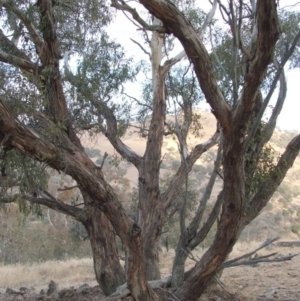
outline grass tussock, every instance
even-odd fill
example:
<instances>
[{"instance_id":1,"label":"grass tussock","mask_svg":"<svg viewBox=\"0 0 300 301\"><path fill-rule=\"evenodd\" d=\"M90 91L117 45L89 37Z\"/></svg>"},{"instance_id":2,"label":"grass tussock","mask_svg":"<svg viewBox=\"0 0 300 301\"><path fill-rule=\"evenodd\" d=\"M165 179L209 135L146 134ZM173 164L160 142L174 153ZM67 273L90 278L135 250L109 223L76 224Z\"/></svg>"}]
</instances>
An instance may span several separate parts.
<instances>
[{"instance_id":1,"label":"grass tussock","mask_svg":"<svg viewBox=\"0 0 300 301\"><path fill-rule=\"evenodd\" d=\"M66 261L49 261L41 263L31 264L0 265L0 288L3 289L8 287L17 289L22 286L33 287L31 286L38 287L48 284L52 280L58 283L64 283L67 285L73 285L77 283L90 282L95 279L92 259L87 258L85 259L70 259Z\"/></svg>"}]
</instances>

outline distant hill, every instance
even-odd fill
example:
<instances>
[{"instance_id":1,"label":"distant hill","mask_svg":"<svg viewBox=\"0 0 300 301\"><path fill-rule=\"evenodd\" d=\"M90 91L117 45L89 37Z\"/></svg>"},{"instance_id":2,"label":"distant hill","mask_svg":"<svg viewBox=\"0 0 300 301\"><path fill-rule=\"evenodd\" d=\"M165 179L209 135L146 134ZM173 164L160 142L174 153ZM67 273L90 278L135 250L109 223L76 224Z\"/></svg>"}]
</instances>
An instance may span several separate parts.
<instances>
[{"instance_id":1,"label":"distant hill","mask_svg":"<svg viewBox=\"0 0 300 301\"><path fill-rule=\"evenodd\" d=\"M288 173L284 181L267 206L263 211L244 231L241 239L246 241L254 239L259 240L263 240L269 237L279 236L285 239L298 239L300 236L300 186L297 180L300 180L300 158L298 157L295 162L293 167ZM163 149L163 157L161 175L162 178L168 173L177 168L180 163L180 157L176 140L170 136L164 138ZM201 182L200 186L204 188L206 180L208 182L208 172L212 169L217 148L215 147L206 153L197 161L194 169L195 171L191 176L195 181L199 180ZM201 137L196 138L191 136L188 141L188 145L190 149L196 145L207 140L212 136L216 129L216 124L215 117L208 111L200 111L203 129L200 131ZM98 135L92 138L85 134L83 140L86 147L98 149L103 153L106 152L111 155L117 154L104 135ZM276 130L270 143L279 158L288 143L297 133L288 131ZM122 139L122 141L141 156L145 150L146 140L142 138L135 132L136 128L130 128ZM132 165L122 161L120 167L125 168L127 172L125 176L128 180L131 187L137 187L137 171ZM213 202L222 186L222 181L218 180L216 184L210 201Z\"/></svg>"}]
</instances>

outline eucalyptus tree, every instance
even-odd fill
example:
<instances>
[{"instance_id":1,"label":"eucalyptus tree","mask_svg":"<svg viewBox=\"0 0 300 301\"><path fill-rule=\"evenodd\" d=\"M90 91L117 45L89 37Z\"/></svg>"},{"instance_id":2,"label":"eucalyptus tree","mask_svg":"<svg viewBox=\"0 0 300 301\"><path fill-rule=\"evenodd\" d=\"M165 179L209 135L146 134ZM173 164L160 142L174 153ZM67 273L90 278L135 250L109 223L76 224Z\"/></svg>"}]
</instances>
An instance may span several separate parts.
<instances>
[{"instance_id":1,"label":"eucalyptus tree","mask_svg":"<svg viewBox=\"0 0 300 301\"><path fill-rule=\"evenodd\" d=\"M112 123L113 119L112 115L102 114L107 122L106 136L117 151L137 168L138 172L139 210L138 223L141 228L144 248L144 260L147 280L160 279L159 260L159 246L162 230L165 223L166 215L170 207L176 207L177 197L180 193L187 174L191 171L193 164L203 153L218 142L219 134L218 130L206 143L200 143L189 152L187 142L188 133L192 130L196 131L199 124L197 114L193 111L201 96L193 73L188 66L181 66L172 73L172 68L185 58L185 52L181 51L174 55L172 51L174 46L174 39L167 36L160 20L155 17L148 21L137 14L136 9L123 1L112 1L112 6L130 15L138 28L143 33L141 42L135 39L132 40L146 54L149 61L151 78L149 82L144 84L143 99L139 100L129 95L139 106L139 119L143 125L141 129L141 134L146 137L146 149L142 157L137 155L133 150L128 151L119 141L116 124ZM162 158L162 147L164 135L173 134L177 139L179 149L181 156L181 164L168 187L162 193L159 181L160 169ZM216 7L216 3L206 17L200 9L195 9L195 1L177 1L181 8L187 15L189 20L197 27L200 36L204 36L206 30L213 17ZM173 110L176 116L174 121L167 120L165 116ZM150 115L151 119L148 123L143 120ZM177 113L183 118L178 118Z\"/></svg>"},{"instance_id":2,"label":"eucalyptus tree","mask_svg":"<svg viewBox=\"0 0 300 301\"><path fill-rule=\"evenodd\" d=\"M297 48L300 33L296 26L288 41L281 40L286 49L277 53L275 46L279 36L278 14L275 1L229 2L229 8L220 1L214 1L210 13L203 18L199 11L188 9L181 1L139 0L152 17L148 23L126 1L112 1L112 6L129 13L141 28L149 48L152 76L150 97L140 104L149 107L151 119L145 131L147 143L144 155L140 156L123 143L121 136L128 125L128 108L114 100L124 80L134 77L136 70L132 70L115 43L110 42L108 48L105 34L99 36L103 25L111 18L105 4L98 1L78 2L40 0L35 3L28 1L0 1L2 24L0 52L1 68L0 135L3 152L3 176L8 182L7 174L15 170L14 166L6 167L7 158L12 154L23 155L42 172L47 166L71 176L76 181L85 201L81 207L68 205L48 194L43 179L38 182L24 180L22 197L35 204L41 204L70 215L84 224L90 235L97 277L106 295L126 278L119 264L112 227L127 248L127 285L134 300L160 300L146 280L159 277L158 262L158 241L168 208L175 205L177 195L182 192L182 185L197 158L222 136L219 154L222 160L224 185L220 198L221 215L214 241L197 265L186 276L186 281L182 284L181 276L172 284L179 285L173 295L179 300L193 300L199 297L227 257L244 227L260 212L283 179L299 152L300 136L296 136L289 144L278 162L263 171L263 179L250 186L245 175L248 171L255 172L260 164L261 153L270 131L263 131L260 116L267 101L261 106L261 90L268 72L276 71L270 82L275 86L280 78L279 100L284 96L285 82L283 74L284 65ZM132 220L125 210L119 197L105 180L103 171L88 158L80 142L78 129L96 129L103 132L117 151L137 168L139 175L139 221ZM199 85L206 100L210 105L219 125L217 132L208 142L200 144L189 152L186 139L192 122L191 111L197 94L191 93ZM220 76L215 68L221 68L218 45L206 48L204 32L213 24L212 19L217 3L230 29L232 48L230 56L232 60L231 71ZM159 174L163 136L169 132L176 134L181 155L181 165L165 192L159 192ZM166 78L168 73L185 55L193 70L191 77L184 77ZM184 218L181 218L181 242L188 244L198 237L198 221L194 222L196 233L187 230ZM166 120L167 102L173 102L173 109L181 108L184 118L181 124L176 111L173 125ZM185 50L172 58L168 47L174 39L179 40ZM71 53L78 54L77 70L67 65ZM20 198L20 195L5 195L4 201ZM60 67L60 61L64 58L64 71ZM267 68L274 59L274 67ZM202 209L199 205L197 221ZM213 54L217 63L212 65ZM207 49L213 49L211 56Z\"/></svg>"},{"instance_id":3,"label":"eucalyptus tree","mask_svg":"<svg viewBox=\"0 0 300 301\"><path fill-rule=\"evenodd\" d=\"M231 82L231 99L227 99L219 84L208 52L196 31L179 9L173 3L166 1L141 1L141 2L149 12L162 21L165 29L179 39L195 69L199 84L221 127L223 139L222 146L223 150L222 154L223 174L224 183L222 193L223 202L220 219L214 241L211 246L191 273L184 284L176 291L176 296L183 300L190 300L201 294L209 281L221 266L238 238L243 228L260 212L283 179L287 171L299 153L300 141L299 135L292 140L277 163L268 170L263 180L258 182L254 190L250 191L246 181L247 166L251 163L258 165L258 157L253 154L260 154L264 143L270 138L268 134L274 130L274 122L265 127L272 130L260 131L261 115L269 98L269 94L261 106L262 97L260 90L267 73L269 64L274 60L276 71L272 84L276 85L280 75L282 79L277 104L271 118L274 121L273 116L278 116L284 97L284 86L283 67L289 55L294 52L299 40L299 28L295 33L292 40L285 40L285 56L275 57L276 51L275 46L279 36L279 25L276 1L251 1L251 3L230 1L227 8L222 2L218 1L223 15L230 28L233 44ZM251 15L249 34L245 35L245 13ZM241 77L238 76L239 51L243 56Z\"/></svg>"},{"instance_id":4,"label":"eucalyptus tree","mask_svg":"<svg viewBox=\"0 0 300 301\"><path fill-rule=\"evenodd\" d=\"M16 201L25 209L26 201L30 202L28 208L39 212L39 205L44 205L73 217L84 225L89 235L93 253L96 278L105 294L110 294L115 291L116 287L125 282L125 273L119 261L114 233L111 225L101 210L93 205L93 199L84 186L78 185L84 200L83 207L77 204L71 206L62 202L48 192L46 183L47 175L45 167L49 166L63 173L68 173L65 164L64 154L78 152L81 158L81 165L91 170L92 175L103 179L102 171L86 155L78 135L81 130L89 128L97 121L91 113L94 109L87 107L82 92L93 94L95 85L102 85L102 94L92 96L107 99L117 94L123 83L133 75L129 70L130 62L124 58L123 51L119 45L110 41L102 28L110 21L112 16L104 1L85 1L84 3L71 1L0 1L1 28L0 32L1 90L1 100L3 105L15 117L9 117L33 133L37 139L43 139L52 145L60 154L62 162L60 167L47 164L47 155L40 153L39 158L27 157L27 152L19 144L14 146L6 143L13 134L8 132L2 144L1 157L2 183L2 202ZM73 85L69 69L77 67L87 80L90 75L85 71L88 60L95 64L95 55L102 55L103 61L97 60L98 83L90 81L85 85ZM7 189L12 186L19 186L19 194L10 195ZM21 142L30 147L38 147L35 143L31 145L24 135ZM79 60L75 66L69 60L75 57ZM69 142L74 150L67 146ZM109 86L106 82L110 76ZM76 97L74 92L77 88Z\"/></svg>"},{"instance_id":5,"label":"eucalyptus tree","mask_svg":"<svg viewBox=\"0 0 300 301\"><path fill-rule=\"evenodd\" d=\"M274 166L274 151L268 143L276 127L276 121L285 101L287 89L284 67L287 63L290 68L295 68L299 60L299 27L300 13L282 10L279 14L279 25L281 32L275 51L273 61L269 67L266 75L258 91L259 100L253 111L253 115L247 125L247 141L245 145L245 199L248 203L270 178L270 173ZM244 41L248 41L251 33L250 21L246 18L252 15L248 7L241 7L227 9L220 1L220 8L224 21L230 28L229 33L215 26L210 31L211 50L210 54L216 79L227 101L234 108L239 94L243 90L245 72L244 59L244 52L240 51L240 46L233 33L240 29L239 35ZM204 240L218 216L222 205L224 191L221 191L207 220L203 222L203 216L216 179L222 170L221 163L222 143L220 143L218 154L215 161L215 167L203 194L199 201L199 205L191 222L184 228L176 250L176 255L173 263L172 280L172 286L181 286L184 279L184 264L190 253ZM277 92L277 99L268 121L261 120L272 96L276 97ZM272 195L271 192L261 205L265 206ZM262 208L251 215L253 218L257 216ZM245 20L245 24L240 24L241 17ZM278 186L269 187L274 192ZM241 226L241 232L245 225ZM202 221L203 225L199 228Z\"/></svg>"}]
</instances>

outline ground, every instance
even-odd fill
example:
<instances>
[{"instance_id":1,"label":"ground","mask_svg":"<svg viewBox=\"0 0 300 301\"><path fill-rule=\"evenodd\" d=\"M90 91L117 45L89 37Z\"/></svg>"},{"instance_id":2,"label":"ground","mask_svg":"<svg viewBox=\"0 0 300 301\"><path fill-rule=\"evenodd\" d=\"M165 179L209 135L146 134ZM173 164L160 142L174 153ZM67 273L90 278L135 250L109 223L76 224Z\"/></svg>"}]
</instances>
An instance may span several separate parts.
<instances>
[{"instance_id":1,"label":"ground","mask_svg":"<svg viewBox=\"0 0 300 301\"><path fill-rule=\"evenodd\" d=\"M225 269L221 278L222 285L218 284L202 297L200 301L209 300L242 300L246 301L255 300L300 300L300 254L289 261L270 263L262 263L256 266L242 266ZM37 280L30 280L34 283L30 286L26 280L32 272L28 269L28 274L18 275L18 284L22 284L22 279L29 291L24 294L18 294L19 288L10 286L16 292L5 293L10 280L8 274L4 278L0 276L0 301L14 301L18 300L31 301L35 300L48 301L89 301L93 301L100 300L104 298L99 288L93 278L92 266L90 261L79 261L77 267L74 260L70 266L63 266L64 262L59 264L60 268L68 270L74 275L78 268L87 268L88 274L84 274L83 270L79 271L83 278L76 277L76 281L68 276L66 272L59 277L58 268L55 274L47 276L49 277L53 276L53 280L60 284L57 292L49 296L40 294L41 289L47 292L49 281L46 277L47 273L44 266L43 270L44 278L48 283L42 283ZM296 254L300 253L300 247L281 247L275 246L265 250L258 251L259 255L263 255L277 252L277 258L291 254ZM161 255L161 266L162 276L164 277L170 274L171 261L175 251L172 250L168 252L164 251ZM231 256L233 258L254 249L257 245L251 245L239 244L235 249ZM195 263L190 259L187 267L192 267ZM201 255L200 252L194 254L196 257ZM4 275L3 271L0 266L0 274ZM58 280L54 279L56 275ZM10 270L14 270L12 266Z\"/></svg>"}]
</instances>

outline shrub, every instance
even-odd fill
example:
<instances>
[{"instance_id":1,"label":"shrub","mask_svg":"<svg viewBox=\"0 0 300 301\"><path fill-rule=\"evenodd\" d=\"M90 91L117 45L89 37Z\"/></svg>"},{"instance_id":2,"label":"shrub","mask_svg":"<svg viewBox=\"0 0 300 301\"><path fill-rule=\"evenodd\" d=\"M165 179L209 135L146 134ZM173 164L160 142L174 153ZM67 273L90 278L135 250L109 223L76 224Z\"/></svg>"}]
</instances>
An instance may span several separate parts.
<instances>
[{"instance_id":1,"label":"shrub","mask_svg":"<svg viewBox=\"0 0 300 301\"><path fill-rule=\"evenodd\" d=\"M296 234L299 234L300 232L300 226L297 224L295 224L291 226L291 231Z\"/></svg>"},{"instance_id":2,"label":"shrub","mask_svg":"<svg viewBox=\"0 0 300 301\"><path fill-rule=\"evenodd\" d=\"M173 160L171 164L172 170L176 170L180 167L181 163L179 160Z\"/></svg>"},{"instance_id":3,"label":"shrub","mask_svg":"<svg viewBox=\"0 0 300 301\"><path fill-rule=\"evenodd\" d=\"M85 147L85 151L87 155L91 158L99 157L101 156L101 152L100 150L87 147L86 149Z\"/></svg>"}]
</instances>

